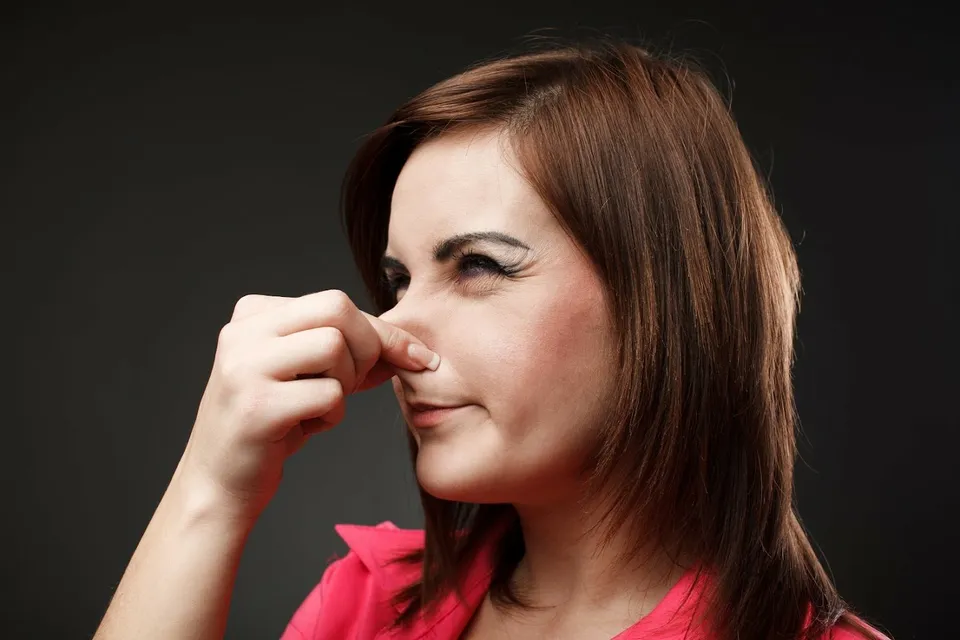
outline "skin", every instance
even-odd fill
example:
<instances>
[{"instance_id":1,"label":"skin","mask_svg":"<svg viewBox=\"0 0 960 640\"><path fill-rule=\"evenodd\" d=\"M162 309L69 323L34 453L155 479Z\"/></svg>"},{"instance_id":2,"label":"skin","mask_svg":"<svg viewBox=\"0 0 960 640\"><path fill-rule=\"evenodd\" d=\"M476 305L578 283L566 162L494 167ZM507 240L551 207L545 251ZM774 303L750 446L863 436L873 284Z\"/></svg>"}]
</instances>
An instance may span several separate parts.
<instances>
[{"instance_id":1,"label":"skin","mask_svg":"<svg viewBox=\"0 0 960 640\"><path fill-rule=\"evenodd\" d=\"M438 428L413 429L420 448L416 474L425 488L437 497L475 502L513 502L540 506L569 495L576 482L575 468L594 430L590 423L603 401L611 371L605 345L610 334L600 281L536 195L502 159L496 136L444 138L417 150L405 165L394 191L386 254L402 262L406 268L396 306L379 317L415 335L443 358L437 371L400 373L392 380L398 400L409 418L408 397L472 406ZM436 263L430 251L435 243L457 233L497 231L522 241L530 250L481 241L461 249L515 269L514 275L500 276L474 257ZM387 272L396 278L400 269Z\"/></svg>"},{"instance_id":2,"label":"skin","mask_svg":"<svg viewBox=\"0 0 960 640\"><path fill-rule=\"evenodd\" d=\"M300 448L309 435L333 427L343 416L345 392L370 388L388 380L396 369L435 367L437 356L406 332L359 310L342 291L326 290L295 298L246 294L237 302L230 322L221 329L213 365L189 440L177 468L126 569L95 636L97 640L136 638L142 640L177 638L222 639L241 553L257 518L278 487L285 458Z\"/></svg>"},{"instance_id":3,"label":"skin","mask_svg":"<svg viewBox=\"0 0 960 640\"><path fill-rule=\"evenodd\" d=\"M464 637L547 637L610 638L652 609L679 576L653 562L637 568L616 567L609 559L622 540L599 552L596 541L580 535L592 517L576 508L581 454L596 435L597 418L611 388L610 329L604 310L602 288L589 264L559 228L544 205L515 173L494 136L440 139L418 149L404 169L394 195L389 248L393 281L400 285L397 305L379 318L361 312L344 293L333 289L292 298L248 294L237 302L231 321L222 328L212 369L185 452L126 569L94 638L222 638L240 557L255 522L279 485L284 460L314 434L331 428L342 420L345 396L391 379L409 423L411 401L466 405L436 427L413 432L420 446L416 472L425 489L446 499L513 503L520 514L527 551L512 580L547 612L508 617L485 601ZM459 248L462 253L481 252L516 268L508 278L488 272L489 261L461 256L436 262L432 244L452 234L493 230L509 234L527 248L480 245Z\"/></svg>"},{"instance_id":4,"label":"skin","mask_svg":"<svg viewBox=\"0 0 960 640\"><path fill-rule=\"evenodd\" d=\"M397 305L379 317L413 334L443 358L437 370L399 371L392 384L409 426L412 402L465 405L436 426L411 429L419 445L416 474L425 490L440 498L478 503L512 503L520 515L527 551L513 579L539 604L556 607L550 611L511 618L500 614L486 601L475 618L471 638L515 628L521 633L570 634L580 637L612 637L650 611L683 572L660 559L641 568L613 571L608 565L617 543L598 553L596 539L580 536L589 520L576 506L583 453L596 437L598 417L612 387L612 330L605 306L602 283L589 262L529 184L513 168L518 164L502 134L474 132L439 138L417 148L403 168L393 193L385 273L397 288ZM457 234L490 231L503 233L522 242L528 250L485 241L468 244L461 253L485 256L434 260L433 245ZM511 275L498 275L488 259L514 270Z\"/></svg>"}]
</instances>

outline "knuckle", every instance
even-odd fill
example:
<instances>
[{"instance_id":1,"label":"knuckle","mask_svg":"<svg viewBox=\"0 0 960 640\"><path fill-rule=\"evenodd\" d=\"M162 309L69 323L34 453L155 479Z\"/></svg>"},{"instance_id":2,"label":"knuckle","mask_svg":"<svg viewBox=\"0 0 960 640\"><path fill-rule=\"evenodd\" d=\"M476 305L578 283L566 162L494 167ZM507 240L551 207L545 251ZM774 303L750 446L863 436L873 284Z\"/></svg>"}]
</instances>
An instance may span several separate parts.
<instances>
[{"instance_id":1,"label":"knuckle","mask_svg":"<svg viewBox=\"0 0 960 640\"><path fill-rule=\"evenodd\" d=\"M260 306L263 296L256 294L245 294L237 300L235 304L232 318L237 318L245 316L251 310Z\"/></svg>"},{"instance_id":2,"label":"knuckle","mask_svg":"<svg viewBox=\"0 0 960 640\"><path fill-rule=\"evenodd\" d=\"M334 356L342 356L347 350L347 346L346 339L342 332L338 329L333 327L327 327L323 332L321 340L321 348L324 352Z\"/></svg>"},{"instance_id":3,"label":"knuckle","mask_svg":"<svg viewBox=\"0 0 960 640\"><path fill-rule=\"evenodd\" d=\"M383 349L391 351L396 349L401 346L405 339L402 333L398 331L389 331L381 339Z\"/></svg>"},{"instance_id":4,"label":"knuckle","mask_svg":"<svg viewBox=\"0 0 960 640\"><path fill-rule=\"evenodd\" d=\"M220 358L219 367L220 376L229 390L236 392L243 388L247 381L252 378L252 368L249 362L245 359L233 354L229 354Z\"/></svg>"},{"instance_id":5,"label":"knuckle","mask_svg":"<svg viewBox=\"0 0 960 640\"><path fill-rule=\"evenodd\" d=\"M236 324L228 323L221 327L218 336L218 346L222 346L232 344L236 331Z\"/></svg>"},{"instance_id":6,"label":"knuckle","mask_svg":"<svg viewBox=\"0 0 960 640\"><path fill-rule=\"evenodd\" d=\"M331 407L344 400L345 397L342 384L337 378L327 378L325 380L327 387L325 406Z\"/></svg>"},{"instance_id":7,"label":"knuckle","mask_svg":"<svg viewBox=\"0 0 960 640\"><path fill-rule=\"evenodd\" d=\"M353 303L349 296L341 290L335 289L331 289L326 292L326 298L325 302L328 310L331 315L336 318L341 319L348 317L351 312L353 307Z\"/></svg>"}]
</instances>

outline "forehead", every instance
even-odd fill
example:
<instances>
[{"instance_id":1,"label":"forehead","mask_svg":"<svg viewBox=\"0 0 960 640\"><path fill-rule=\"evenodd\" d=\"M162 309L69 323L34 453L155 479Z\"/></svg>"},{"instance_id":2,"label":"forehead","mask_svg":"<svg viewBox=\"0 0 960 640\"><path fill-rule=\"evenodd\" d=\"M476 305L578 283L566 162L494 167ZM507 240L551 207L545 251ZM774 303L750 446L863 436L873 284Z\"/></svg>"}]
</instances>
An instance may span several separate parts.
<instances>
[{"instance_id":1,"label":"forehead","mask_svg":"<svg viewBox=\"0 0 960 640\"><path fill-rule=\"evenodd\" d=\"M520 233L529 232L555 223L548 209L532 188L517 172L518 163L504 135L494 132L472 132L440 137L423 144L413 152L401 171L393 191L389 227L389 249L402 250L402 246L463 232L497 229Z\"/></svg>"}]
</instances>

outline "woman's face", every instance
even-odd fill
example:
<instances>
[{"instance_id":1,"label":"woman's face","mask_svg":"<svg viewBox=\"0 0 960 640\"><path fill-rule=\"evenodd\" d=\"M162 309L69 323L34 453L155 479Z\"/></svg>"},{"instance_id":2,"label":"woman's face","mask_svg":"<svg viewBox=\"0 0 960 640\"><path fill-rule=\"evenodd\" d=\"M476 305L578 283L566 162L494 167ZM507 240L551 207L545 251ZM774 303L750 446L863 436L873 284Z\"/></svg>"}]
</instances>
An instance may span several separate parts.
<instances>
[{"instance_id":1,"label":"woman's face","mask_svg":"<svg viewBox=\"0 0 960 640\"><path fill-rule=\"evenodd\" d=\"M542 504L569 496L576 488L587 448L595 441L599 416L608 401L612 369L612 334L599 278L530 186L514 171L515 157L497 133L476 133L442 137L420 146L405 163L393 192L384 271L397 290L397 305L380 317L411 332L442 357L437 371L399 371L392 382L403 413L419 446L416 468L418 480L427 492L439 498L478 503ZM450 412L432 426L415 427L411 403L466 406ZM464 234L497 234L502 238L456 241Z\"/></svg>"}]
</instances>

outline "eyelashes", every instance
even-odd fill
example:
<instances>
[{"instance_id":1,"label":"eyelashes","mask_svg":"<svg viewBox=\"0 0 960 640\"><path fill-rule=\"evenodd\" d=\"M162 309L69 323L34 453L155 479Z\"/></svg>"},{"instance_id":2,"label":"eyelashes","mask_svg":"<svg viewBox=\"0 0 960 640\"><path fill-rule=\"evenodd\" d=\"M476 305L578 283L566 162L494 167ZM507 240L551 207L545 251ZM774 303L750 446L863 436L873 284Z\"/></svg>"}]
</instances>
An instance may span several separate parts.
<instances>
[{"instance_id":1,"label":"eyelashes","mask_svg":"<svg viewBox=\"0 0 960 640\"><path fill-rule=\"evenodd\" d=\"M455 264L456 270L455 278L458 284L468 284L479 280L490 281L496 281L516 274L519 270L517 265L506 265L482 253L460 250L453 253L450 258ZM388 272L381 274L381 279L386 291L395 302L399 292L409 286L409 275L405 272Z\"/></svg>"}]
</instances>

